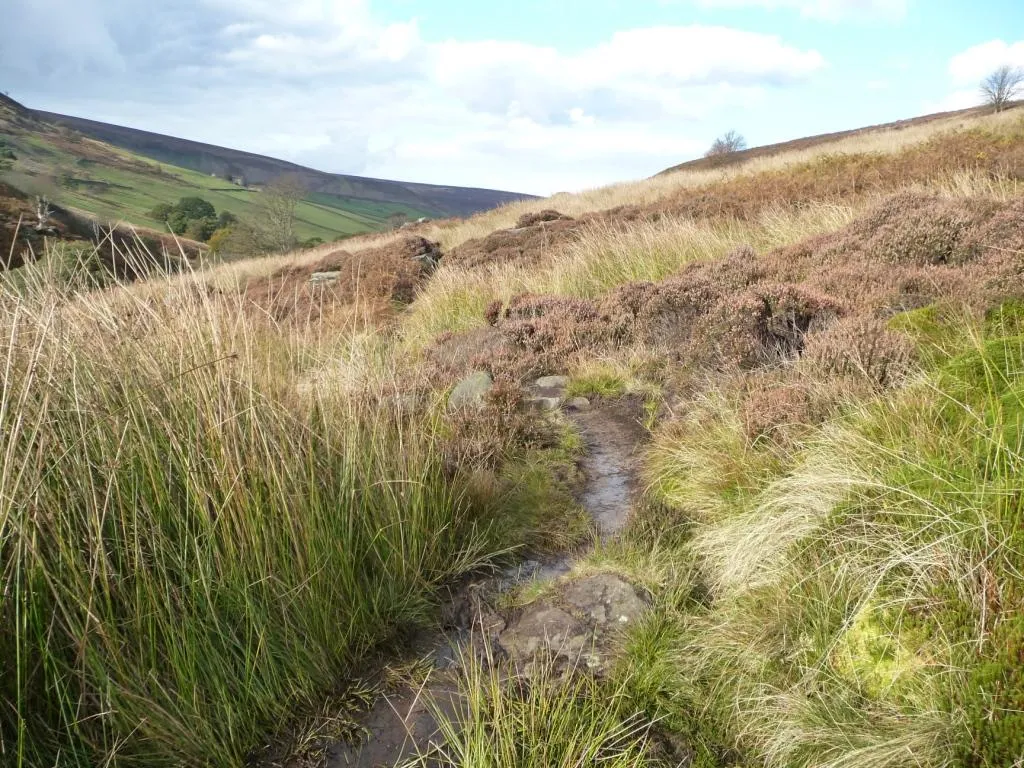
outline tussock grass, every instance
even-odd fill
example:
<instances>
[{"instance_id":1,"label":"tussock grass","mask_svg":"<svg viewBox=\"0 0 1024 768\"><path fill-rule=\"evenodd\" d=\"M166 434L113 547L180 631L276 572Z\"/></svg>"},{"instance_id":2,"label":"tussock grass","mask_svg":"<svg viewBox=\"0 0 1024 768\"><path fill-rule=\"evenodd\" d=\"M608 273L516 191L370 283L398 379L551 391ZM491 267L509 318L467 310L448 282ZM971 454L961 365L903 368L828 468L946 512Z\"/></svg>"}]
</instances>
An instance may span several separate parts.
<instances>
[{"instance_id":1,"label":"tussock grass","mask_svg":"<svg viewBox=\"0 0 1024 768\"><path fill-rule=\"evenodd\" d=\"M245 312L237 296L208 294L202 282L183 277L164 283L162 293L115 288L80 295L38 282L29 292L0 294L0 362L4 370L0 414L0 754L12 765L239 765L266 733L350 673L371 648L405 627L430 620L433 587L484 562L499 547L477 508L446 469L430 409L411 414L387 405L394 358L353 345L276 327ZM299 377L338 358L371 367L345 386L295 388Z\"/></svg>"},{"instance_id":2,"label":"tussock grass","mask_svg":"<svg viewBox=\"0 0 1024 768\"><path fill-rule=\"evenodd\" d=\"M503 663L484 664L476 658L465 658L456 706L447 708L440 701L433 704L444 745L406 766L449 766L453 768L568 768L586 765L600 765L612 768L630 768L653 763L652 723L632 709L622 687L603 684L579 668L557 674L550 660L538 659L528 676Z\"/></svg>"},{"instance_id":3,"label":"tussock grass","mask_svg":"<svg viewBox=\"0 0 1024 768\"><path fill-rule=\"evenodd\" d=\"M655 495L690 518L692 535L679 545L677 558L695 562L709 597L695 608L666 591L648 620L632 631L622 663L635 702L696 745L699 765L834 766L872 765L983 766L1010 765L1020 754L1017 704L1022 688L1005 649L1020 636L1019 616L1005 602L1020 591L1020 511L1024 356L1018 307L1009 304L980 325L961 314L929 313L930 324L909 322L934 349L927 370L886 397L851 402L846 414L817 430L779 463L767 447L745 439L735 405L722 395L705 402L689 420L671 422L658 432L649 460ZM950 340L936 346L943 327Z\"/></svg>"}]
</instances>

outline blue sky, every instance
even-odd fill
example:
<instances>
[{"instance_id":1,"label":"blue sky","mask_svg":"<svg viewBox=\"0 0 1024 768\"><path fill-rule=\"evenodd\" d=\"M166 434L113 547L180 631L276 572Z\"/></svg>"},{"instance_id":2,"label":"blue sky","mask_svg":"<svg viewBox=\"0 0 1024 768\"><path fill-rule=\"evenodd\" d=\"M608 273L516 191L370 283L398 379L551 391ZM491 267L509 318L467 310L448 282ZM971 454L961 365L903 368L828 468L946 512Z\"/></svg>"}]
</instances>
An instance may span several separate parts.
<instances>
[{"instance_id":1,"label":"blue sky","mask_svg":"<svg viewBox=\"0 0 1024 768\"><path fill-rule=\"evenodd\" d=\"M0 47L0 88L28 105L277 156L326 170L380 177L551 193L641 177L702 153L715 136L734 128L755 145L975 104L979 79L1001 63L1024 65L1024 4L1019 0L564 0L487 3L464 0L151 0L144 6L136 0L6 0L8 28L19 30Z\"/></svg>"}]
</instances>

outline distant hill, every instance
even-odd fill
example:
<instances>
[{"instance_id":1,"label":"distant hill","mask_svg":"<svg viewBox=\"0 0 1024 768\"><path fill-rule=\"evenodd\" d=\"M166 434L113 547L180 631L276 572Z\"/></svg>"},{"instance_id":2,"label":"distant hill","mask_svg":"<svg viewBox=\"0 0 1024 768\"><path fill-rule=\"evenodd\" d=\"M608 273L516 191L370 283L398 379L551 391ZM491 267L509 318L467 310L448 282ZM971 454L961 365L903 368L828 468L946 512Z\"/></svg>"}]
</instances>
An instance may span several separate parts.
<instances>
[{"instance_id":1,"label":"distant hill","mask_svg":"<svg viewBox=\"0 0 1024 768\"><path fill-rule=\"evenodd\" d=\"M218 212L228 212L240 217L256 214L261 186L285 173L299 177L308 193L296 210L296 235L302 240L318 238L325 241L388 228L399 218L463 216L528 196L496 191L387 181L324 173L275 159L121 127L31 110L0 94L0 228L7 233L0 239L5 255L20 218L31 217L35 196L43 196L70 213L102 223L120 222L163 232L167 227L149 213L160 203L173 204L183 197L198 196L210 202Z\"/></svg>"},{"instance_id":2,"label":"distant hill","mask_svg":"<svg viewBox=\"0 0 1024 768\"><path fill-rule=\"evenodd\" d=\"M660 172L658 176L686 170L691 171L715 169L743 163L753 159L806 149L858 135L891 131L897 131L938 121L980 115L991 111L991 107L980 106L962 110L942 112L861 128L811 136L774 144L755 147L727 154L699 158L678 164ZM1024 106L1024 101L1016 101L1007 108L1016 108Z\"/></svg>"},{"instance_id":3,"label":"distant hill","mask_svg":"<svg viewBox=\"0 0 1024 768\"><path fill-rule=\"evenodd\" d=\"M255 154L107 123L42 111L33 112L43 120L72 128L90 137L164 163L219 177L243 179L248 186L264 184L284 174L298 176L310 193L381 203L401 204L434 216L466 216L510 202L529 198L533 196L494 190L392 181L340 174L327 173L288 162Z\"/></svg>"}]
</instances>

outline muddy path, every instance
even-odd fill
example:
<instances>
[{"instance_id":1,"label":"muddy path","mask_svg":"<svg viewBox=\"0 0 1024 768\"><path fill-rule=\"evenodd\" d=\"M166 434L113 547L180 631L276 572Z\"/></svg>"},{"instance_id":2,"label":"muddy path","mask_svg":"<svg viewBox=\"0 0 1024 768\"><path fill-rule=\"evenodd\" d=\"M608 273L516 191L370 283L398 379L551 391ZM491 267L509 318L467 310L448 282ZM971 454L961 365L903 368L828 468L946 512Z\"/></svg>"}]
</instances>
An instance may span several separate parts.
<instances>
[{"instance_id":1,"label":"muddy path","mask_svg":"<svg viewBox=\"0 0 1024 768\"><path fill-rule=\"evenodd\" d=\"M620 533L628 521L638 484L637 475L639 467L638 448L644 438L644 429L639 425L637 410L630 401L618 401L596 408L573 413L570 417L580 431L588 449L581 465L586 481L580 502L594 519L601 540L613 538Z\"/></svg>"},{"instance_id":2,"label":"muddy path","mask_svg":"<svg viewBox=\"0 0 1024 768\"><path fill-rule=\"evenodd\" d=\"M546 602L512 615L493 609L498 597L531 581L553 581L567 574L583 553L573 553L539 561L530 559L493 577L459 590L441 612L442 630L423 637L413 652L433 666L427 686L407 685L381 696L360 723L366 738L359 744L334 743L327 748L328 768L394 768L426 752L438 738L438 728L428 700L452 715L458 706L457 686L460 658L467 653L483 654L474 644L484 637L488 648L521 660L537 653L592 644L603 623L624 622L646 607L631 585L611 577L593 577L569 586L560 605ZM581 433L586 449L580 467L585 480L579 501L592 517L600 540L613 539L627 524L638 487L639 449L646 433L640 424L638 404L628 399L591 405L578 399L565 405L563 381L553 386L533 386L534 397L562 408Z\"/></svg>"}]
</instances>

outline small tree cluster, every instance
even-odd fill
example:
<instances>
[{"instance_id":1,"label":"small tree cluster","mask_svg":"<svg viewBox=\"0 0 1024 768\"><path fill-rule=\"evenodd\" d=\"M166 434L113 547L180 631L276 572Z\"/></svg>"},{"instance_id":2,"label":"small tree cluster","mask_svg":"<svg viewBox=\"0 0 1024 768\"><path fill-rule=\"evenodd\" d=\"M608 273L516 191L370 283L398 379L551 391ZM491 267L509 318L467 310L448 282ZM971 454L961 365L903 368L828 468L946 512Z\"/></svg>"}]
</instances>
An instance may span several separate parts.
<instances>
[{"instance_id":1,"label":"small tree cluster","mask_svg":"<svg viewBox=\"0 0 1024 768\"><path fill-rule=\"evenodd\" d=\"M731 130L715 140L705 154L705 157L715 157L727 155L746 149L747 145L744 137L734 130Z\"/></svg>"},{"instance_id":2,"label":"small tree cluster","mask_svg":"<svg viewBox=\"0 0 1024 768\"><path fill-rule=\"evenodd\" d=\"M228 228L238 220L230 211L223 211L218 215L213 205L204 199L196 196L182 197L177 204L162 203L154 207L148 214L151 218L164 222L172 233L197 241L208 242L217 230Z\"/></svg>"}]
</instances>

